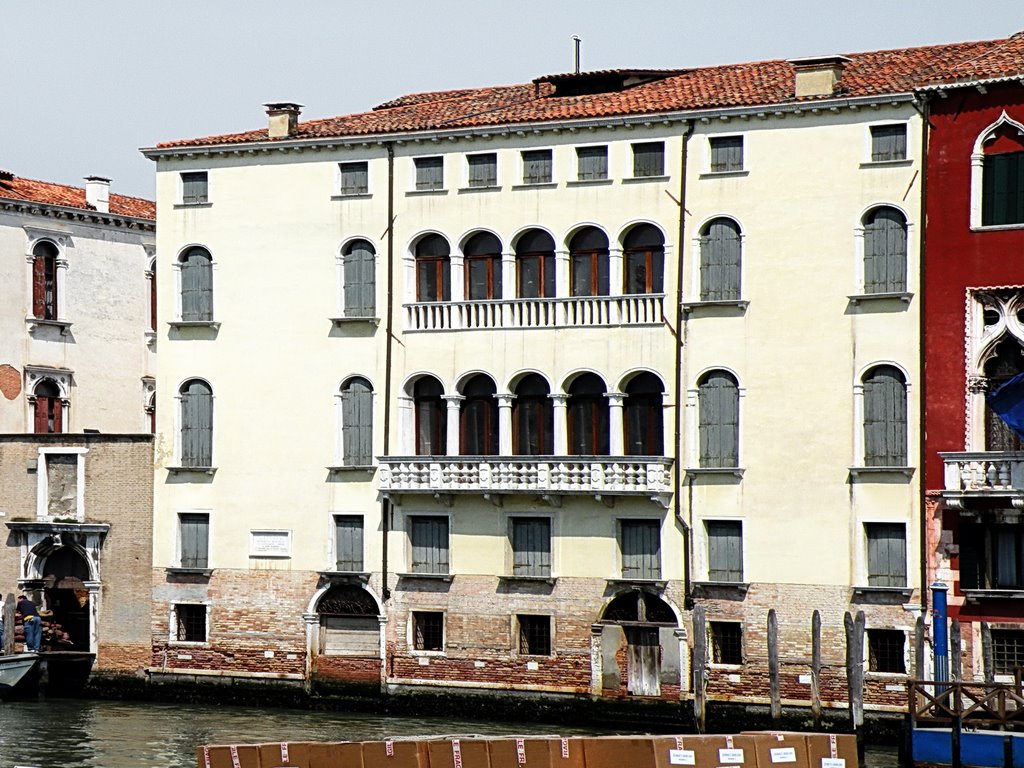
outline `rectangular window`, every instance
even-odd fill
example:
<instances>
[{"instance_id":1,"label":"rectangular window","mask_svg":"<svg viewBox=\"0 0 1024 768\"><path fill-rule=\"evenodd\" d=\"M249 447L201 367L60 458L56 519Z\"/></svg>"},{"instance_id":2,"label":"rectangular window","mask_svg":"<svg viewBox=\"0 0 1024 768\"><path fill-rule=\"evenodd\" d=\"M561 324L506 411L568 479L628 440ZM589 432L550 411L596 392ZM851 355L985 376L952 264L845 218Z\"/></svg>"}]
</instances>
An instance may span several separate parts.
<instances>
[{"instance_id":1,"label":"rectangular window","mask_svg":"<svg viewBox=\"0 0 1024 768\"><path fill-rule=\"evenodd\" d=\"M906 586L906 529L904 524L866 523L865 528L867 544L868 586L901 588Z\"/></svg>"},{"instance_id":2,"label":"rectangular window","mask_svg":"<svg viewBox=\"0 0 1024 768\"><path fill-rule=\"evenodd\" d=\"M418 574L431 574L444 575L449 573L449 518L441 516L411 516L409 520L409 532L411 544L411 572Z\"/></svg>"},{"instance_id":3,"label":"rectangular window","mask_svg":"<svg viewBox=\"0 0 1024 768\"><path fill-rule=\"evenodd\" d=\"M1024 223L1024 152L1008 152L999 154L986 154L983 160L982 177L982 226L992 226L1018 224Z\"/></svg>"},{"instance_id":4,"label":"rectangular window","mask_svg":"<svg viewBox=\"0 0 1024 768\"><path fill-rule=\"evenodd\" d=\"M880 629L868 629L867 634L869 657L868 671L904 674L906 671L904 651L905 641L905 634L902 630Z\"/></svg>"},{"instance_id":5,"label":"rectangular window","mask_svg":"<svg viewBox=\"0 0 1024 768\"><path fill-rule=\"evenodd\" d=\"M1016 590L1024 589L1024 526L1017 524L964 523L959 526L960 568L961 589Z\"/></svg>"},{"instance_id":6,"label":"rectangular window","mask_svg":"<svg viewBox=\"0 0 1024 768\"><path fill-rule=\"evenodd\" d=\"M707 521L706 526L708 540L709 580L720 582L741 582L743 578L742 555L742 523L738 521Z\"/></svg>"},{"instance_id":7,"label":"rectangular window","mask_svg":"<svg viewBox=\"0 0 1024 768\"><path fill-rule=\"evenodd\" d=\"M340 572L364 572L364 522L362 516L352 515L338 515L334 517L335 529L335 569Z\"/></svg>"},{"instance_id":8,"label":"rectangular window","mask_svg":"<svg viewBox=\"0 0 1024 768\"><path fill-rule=\"evenodd\" d=\"M710 137L711 160L710 169L712 173L743 171L743 138L739 135L729 137Z\"/></svg>"},{"instance_id":9,"label":"rectangular window","mask_svg":"<svg viewBox=\"0 0 1024 768\"><path fill-rule=\"evenodd\" d=\"M421 651L444 651L444 614L439 612L413 611L412 617L413 649Z\"/></svg>"},{"instance_id":10,"label":"rectangular window","mask_svg":"<svg viewBox=\"0 0 1024 768\"><path fill-rule=\"evenodd\" d=\"M646 142L632 144L633 160L633 174L634 178L653 177L659 177L664 175L664 142Z\"/></svg>"},{"instance_id":11,"label":"rectangular window","mask_svg":"<svg viewBox=\"0 0 1024 768\"><path fill-rule=\"evenodd\" d=\"M414 158L416 177L416 190L420 191L439 190L443 189L443 157Z\"/></svg>"},{"instance_id":12,"label":"rectangular window","mask_svg":"<svg viewBox=\"0 0 1024 768\"><path fill-rule=\"evenodd\" d=\"M871 162L879 162L905 160L907 156L907 130L905 124L892 125L870 126L871 138Z\"/></svg>"},{"instance_id":13,"label":"rectangular window","mask_svg":"<svg viewBox=\"0 0 1024 768\"><path fill-rule=\"evenodd\" d=\"M523 184L544 184L552 182L552 150L547 150L522 151L523 173Z\"/></svg>"},{"instance_id":14,"label":"rectangular window","mask_svg":"<svg viewBox=\"0 0 1024 768\"><path fill-rule=\"evenodd\" d=\"M468 163L468 186L472 188L477 187L493 187L497 185L497 158L495 153L487 153L485 154L469 155L467 159Z\"/></svg>"},{"instance_id":15,"label":"rectangular window","mask_svg":"<svg viewBox=\"0 0 1024 768\"><path fill-rule=\"evenodd\" d=\"M608 179L608 149L606 145L598 147L583 147L577 148L578 180L583 181Z\"/></svg>"},{"instance_id":16,"label":"rectangular window","mask_svg":"<svg viewBox=\"0 0 1024 768\"><path fill-rule=\"evenodd\" d=\"M660 563L660 522L656 520L621 520L620 525L620 542L622 566L622 577L626 579L647 580L656 580L661 578Z\"/></svg>"},{"instance_id":17,"label":"rectangular window","mask_svg":"<svg viewBox=\"0 0 1024 768\"><path fill-rule=\"evenodd\" d=\"M742 649L742 626L739 622L711 621L709 625L710 631L710 641L712 662L716 664L739 665L743 664Z\"/></svg>"},{"instance_id":18,"label":"rectangular window","mask_svg":"<svg viewBox=\"0 0 1024 768\"><path fill-rule=\"evenodd\" d=\"M551 573L551 521L547 518L516 517L511 520L512 529L513 576L549 577Z\"/></svg>"},{"instance_id":19,"label":"rectangular window","mask_svg":"<svg viewBox=\"0 0 1024 768\"><path fill-rule=\"evenodd\" d=\"M1024 666L1024 630L1006 630L990 629L993 667L993 674L1000 675L1014 675L1017 667Z\"/></svg>"},{"instance_id":20,"label":"rectangular window","mask_svg":"<svg viewBox=\"0 0 1024 768\"><path fill-rule=\"evenodd\" d=\"M521 655L529 655L550 656L552 647L551 628L551 617L538 615L517 615L518 632L518 650Z\"/></svg>"},{"instance_id":21,"label":"rectangular window","mask_svg":"<svg viewBox=\"0 0 1024 768\"><path fill-rule=\"evenodd\" d=\"M181 568L207 569L209 565L209 515L205 513L182 513L178 515L179 525L179 545L180 549L179 564Z\"/></svg>"},{"instance_id":22,"label":"rectangular window","mask_svg":"<svg viewBox=\"0 0 1024 768\"><path fill-rule=\"evenodd\" d=\"M193 642L202 643L207 641L207 606L200 604L176 604L173 609L175 622L174 639L180 642Z\"/></svg>"},{"instance_id":23,"label":"rectangular window","mask_svg":"<svg viewBox=\"0 0 1024 768\"><path fill-rule=\"evenodd\" d=\"M368 193L368 162L363 162L339 163L340 181L340 194L344 196L349 195L362 195Z\"/></svg>"},{"instance_id":24,"label":"rectangular window","mask_svg":"<svg viewBox=\"0 0 1024 768\"><path fill-rule=\"evenodd\" d=\"M202 204L208 202L208 174L205 170L201 172L186 172L181 174L182 192L182 203L186 205L195 204Z\"/></svg>"}]
</instances>

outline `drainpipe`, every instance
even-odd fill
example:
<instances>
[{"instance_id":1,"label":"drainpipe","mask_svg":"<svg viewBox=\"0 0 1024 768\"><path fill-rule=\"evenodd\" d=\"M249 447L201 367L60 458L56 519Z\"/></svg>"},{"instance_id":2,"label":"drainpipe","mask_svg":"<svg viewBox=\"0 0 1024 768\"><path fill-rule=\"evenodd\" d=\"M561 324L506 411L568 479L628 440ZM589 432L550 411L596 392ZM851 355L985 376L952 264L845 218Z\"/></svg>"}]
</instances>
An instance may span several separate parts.
<instances>
[{"instance_id":1,"label":"drainpipe","mask_svg":"<svg viewBox=\"0 0 1024 768\"><path fill-rule=\"evenodd\" d=\"M927 459L925 418L927 399L925 339L926 327L926 275L927 181L930 129L930 105L927 97L922 97L920 108L915 105L922 117L921 154L922 158L919 224L919 247L918 251L919 269L919 328L918 332L920 391L919 398L921 415L919 421L919 523L920 599L922 616L926 616L929 604L928 585L928 558L926 506L927 492L925 473Z\"/></svg>"},{"instance_id":2,"label":"drainpipe","mask_svg":"<svg viewBox=\"0 0 1024 768\"><path fill-rule=\"evenodd\" d=\"M682 470L681 453L682 411L684 399L682 391L682 353L683 339L682 335L683 309L684 240L686 208L686 185L688 140L692 131L692 121L686 121L682 138L680 160L680 179L679 183L676 280L674 374L675 406L674 434L675 474L674 513L676 520L682 524L683 534L684 576L684 607L688 608L692 606L691 587L691 528L681 515L681 502Z\"/></svg>"},{"instance_id":3,"label":"drainpipe","mask_svg":"<svg viewBox=\"0 0 1024 768\"><path fill-rule=\"evenodd\" d=\"M392 393L393 319L394 257L394 146L392 142L386 142L388 162L388 191L387 264L387 287L385 329L385 372L383 430L383 453L386 458L390 452L390 424ZM382 585L381 592L382 600L386 602L391 597L388 585L388 543L390 527L391 503L389 498L385 497L381 500L382 524Z\"/></svg>"}]
</instances>

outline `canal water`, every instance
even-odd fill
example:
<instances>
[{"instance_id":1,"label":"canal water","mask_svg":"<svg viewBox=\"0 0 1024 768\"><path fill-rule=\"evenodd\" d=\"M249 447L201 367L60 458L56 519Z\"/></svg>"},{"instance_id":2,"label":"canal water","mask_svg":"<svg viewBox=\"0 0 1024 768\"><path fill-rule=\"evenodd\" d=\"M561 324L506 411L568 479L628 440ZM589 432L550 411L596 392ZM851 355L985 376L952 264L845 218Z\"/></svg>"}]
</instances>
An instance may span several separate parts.
<instances>
[{"instance_id":1,"label":"canal water","mask_svg":"<svg viewBox=\"0 0 1024 768\"><path fill-rule=\"evenodd\" d=\"M27 702L0 702L0 767L29 766L36 768L195 768L195 747L201 744L250 743L288 741L376 740L400 736L454 734L508 735L609 733L605 730L528 723L460 720L449 718L385 717L344 713L202 705L132 703L60 699ZM868 751L866 768L897 768L895 749L874 748Z\"/></svg>"}]
</instances>

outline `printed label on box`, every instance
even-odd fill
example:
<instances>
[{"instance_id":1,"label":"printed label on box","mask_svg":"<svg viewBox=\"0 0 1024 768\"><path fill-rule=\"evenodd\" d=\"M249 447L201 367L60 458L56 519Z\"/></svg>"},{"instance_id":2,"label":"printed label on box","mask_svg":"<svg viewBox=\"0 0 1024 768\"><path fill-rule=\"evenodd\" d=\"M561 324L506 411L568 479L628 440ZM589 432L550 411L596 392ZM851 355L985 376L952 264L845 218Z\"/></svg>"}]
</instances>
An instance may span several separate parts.
<instances>
[{"instance_id":1,"label":"printed label on box","mask_svg":"<svg viewBox=\"0 0 1024 768\"><path fill-rule=\"evenodd\" d=\"M678 751L679 750L683 749L683 741L681 737L676 735L675 740L675 747Z\"/></svg>"},{"instance_id":2,"label":"printed label on box","mask_svg":"<svg viewBox=\"0 0 1024 768\"><path fill-rule=\"evenodd\" d=\"M796 759L795 748L770 748L771 763L795 763Z\"/></svg>"},{"instance_id":3,"label":"printed label on box","mask_svg":"<svg viewBox=\"0 0 1024 768\"><path fill-rule=\"evenodd\" d=\"M726 741L726 747L732 749L734 746L733 737L730 735L726 735L725 739Z\"/></svg>"},{"instance_id":4,"label":"printed label on box","mask_svg":"<svg viewBox=\"0 0 1024 768\"><path fill-rule=\"evenodd\" d=\"M563 759L569 759L569 741L565 738L561 738L561 755Z\"/></svg>"},{"instance_id":5,"label":"printed label on box","mask_svg":"<svg viewBox=\"0 0 1024 768\"><path fill-rule=\"evenodd\" d=\"M719 749L719 762L726 764L742 764L744 761L744 750L741 748L727 748L723 749Z\"/></svg>"},{"instance_id":6,"label":"printed label on box","mask_svg":"<svg viewBox=\"0 0 1024 768\"><path fill-rule=\"evenodd\" d=\"M385 740L385 748L386 756L390 757L394 757L394 742L391 740Z\"/></svg>"},{"instance_id":7,"label":"printed label on box","mask_svg":"<svg viewBox=\"0 0 1024 768\"><path fill-rule=\"evenodd\" d=\"M281 760L283 765L287 765L290 761L289 760L289 751L287 743L280 743Z\"/></svg>"},{"instance_id":8,"label":"printed label on box","mask_svg":"<svg viewBox=\"0 0 1024 768\"><path fill-rule=\"evenodd\" d=\"M519 765L524 765L526 762L525 746L524 739L518 738L515 740L517 756L517 761Z\"/></svg>"},{"instance_id":9,"label":"printed label on box","mask_svg":"<svg viewBox=\"0 0 1024 768\"><path fill-rule=\"evenodd\" d=\"M676 749L669 750L669 763L672 765L678 765L695 766L695 754L694 750Z\"/></svg>"},{"instance_id":10,"label":"printed label on box","mask_svg":"<svg viewBox=\"0 0 1024 768\"><path fill-rule=\"evenodd\" d=\"M837 758L837 740L835 734L829 734L830 752L830 758Z\"/></svg>"},{"instance_id":11,"label":"printed label on box","mask_svg":"<svg viewBox=\"0 0 1024 768\"><path fill-rule=\"evenodd\" d=\"M209 749L208 745L203 747L204 760L205 768L211 768L210 755Z\"/></svg>"},{"instance_id":12,"label":"printed label on box","mask_svg":"<svg viewBox=\"0 0 1024 768\"><path fill-rule=\"evenodd\" d=\"M237 747L233 745L229 747L233 768L240 768L240 762Z\"/></svg>"},{"instance_id":13,"label":"printed label on box","mask_svg":"<svg viewBox=\"0 0 1024 768\"><path fill-rule=\"evenodd\" d=\"M842 758L821 758L821 768L846 768L846 760Z\"/></svg>"}]
</instances>

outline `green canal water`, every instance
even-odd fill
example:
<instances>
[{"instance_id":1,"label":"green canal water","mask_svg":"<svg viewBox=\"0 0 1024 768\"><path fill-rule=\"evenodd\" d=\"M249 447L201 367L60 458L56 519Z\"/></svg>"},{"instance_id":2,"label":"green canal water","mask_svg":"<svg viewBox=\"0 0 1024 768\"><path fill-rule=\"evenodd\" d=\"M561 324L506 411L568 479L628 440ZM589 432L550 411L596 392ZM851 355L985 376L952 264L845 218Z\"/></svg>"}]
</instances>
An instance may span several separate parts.
<instances>
[{"instance_id":1,"label":"green canal water","mask_svg":"<svg viewBox=\"0 0 1024 768\"><path fill-rule=\"evenodd\" d=\"M505 735L610 733L608 729L555 726L536 723L480 721L433 717L387 717L345 713L201 705L131 703L62 699L25 702L0 702L0 767L29 766L36 768L195 768L194 747L201 744L248 743L286 741L376 740L400 736L455 734ZM867 757L867 768L897 768L895 749L870 748Z\"/></svg>"}]
</instances>

